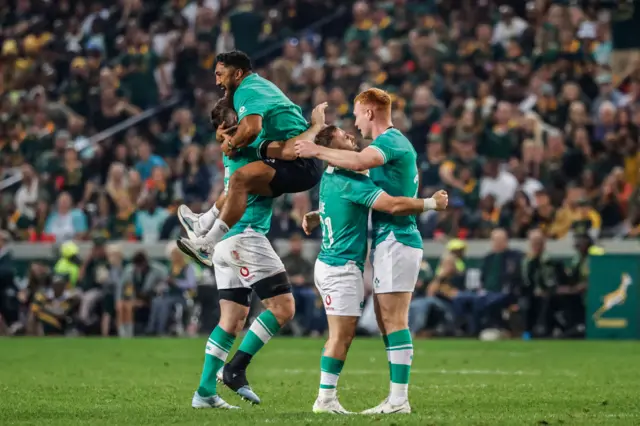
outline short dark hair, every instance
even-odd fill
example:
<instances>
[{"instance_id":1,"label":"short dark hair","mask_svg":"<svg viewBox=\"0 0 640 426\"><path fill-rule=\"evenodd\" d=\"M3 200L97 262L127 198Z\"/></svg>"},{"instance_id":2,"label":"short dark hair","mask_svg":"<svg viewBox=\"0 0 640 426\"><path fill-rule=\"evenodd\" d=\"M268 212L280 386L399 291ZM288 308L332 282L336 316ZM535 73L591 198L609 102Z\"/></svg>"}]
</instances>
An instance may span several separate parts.
<instances>
[{"instance_id":1,"label":"short dark hair","mask_svg":"<svg viewBox=\"0 0 640 426\"><path fill-rule=\"evenodd\" d=\"M243 71L243 72L252 71L252 65L250 57L246 53L236 50L232 51L218 54L216 57L216 62L222 63L226 66L230 66L234 67Z\"/></svg>"},{"instance_id":2,"label":"short dark hair","mask_svg":"<svg viewBox=\"0 0 640 426\"><path fill-rule=\"evenodd\" d=\"M234 110L226 97L225 97L218 100L211 111L210 115L211 123L214 129L216 129L221 125L223 125L223 128L228 128L233 126L237 124L237 117Z\"/></svg>"},{"instance_id":3,"label":"short dark hair","mask_svg":"<svg viewBox=\"0 0 640 426\"><path fill-rule=\"evenodd\" d=\"M315 143L320 146L326 147L330 146L333 139L334 134L338 127L334 125L328 125L317 134L315 138Z\"/></svg>"}]
</instances>

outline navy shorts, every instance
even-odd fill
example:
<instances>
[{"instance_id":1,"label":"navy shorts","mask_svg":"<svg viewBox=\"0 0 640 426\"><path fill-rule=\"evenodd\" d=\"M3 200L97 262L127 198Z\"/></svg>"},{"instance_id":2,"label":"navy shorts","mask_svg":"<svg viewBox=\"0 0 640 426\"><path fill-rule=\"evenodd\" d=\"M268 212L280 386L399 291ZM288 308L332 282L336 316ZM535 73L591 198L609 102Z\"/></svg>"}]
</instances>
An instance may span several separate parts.
<instances>
[{"instance_id":1,"label":"navy shorts","mask_svg":"<svg viewBox=\"0 0 640 426\"><path fill-rule=\"evenodd\" d=\"M292 161L288 161L266 158L262 161L271 167L275 170L275 175L269 184L274 198L283 194L303 192L310 190L320 182L323 172L323 161L316 159L307 159L299 158ZM262 149L266 151L266 143Z\"/></svg>"}]
</instances>

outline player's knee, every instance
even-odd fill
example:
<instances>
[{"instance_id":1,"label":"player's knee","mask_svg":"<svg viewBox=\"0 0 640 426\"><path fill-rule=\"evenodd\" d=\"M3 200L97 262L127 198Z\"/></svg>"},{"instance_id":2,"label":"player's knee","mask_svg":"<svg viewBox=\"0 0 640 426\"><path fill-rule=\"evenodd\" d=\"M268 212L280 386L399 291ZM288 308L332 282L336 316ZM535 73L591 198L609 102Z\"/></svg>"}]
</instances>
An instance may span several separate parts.
<instances>
[{"instance_id":1,"label":"player's knee","mask_svg":"<svg viewBox=\"0 0 640 426\"><path fill-rule=\"evenodd\" d=\"M266 308L272 312L281 326L292 320L295 314L295 302L291 293L283 294L268 299L264 299L263 302Z\"/></svg>"},{"instance_id":2,"label":"player's knee","mask_svg":"<svg viewBox=\"0 0 640 426\"><path fill-rule=\"evenodd\" d=\"M281 325L285 324L292 320L295 314L295 302L292 296L287 298L279 303L273 305L269 308L277 319Z\"/></svg>"},{"instance_id":3,"label":"player's knee","mask_svg":"<svg viewBox=\"0 0 640 426\"><path fill-rule=\"evenodd\" d=\"M253 289L257 295L262 301L264 306L273 313L280 325L284 325L292 319L295 314L295 302L292 294L291 289L286 272L282 272L270 277L264 279L254 284Z\"/></svg>"},{"instance_id":4,"label":"player's knee","mask_svg":"<svg viewBox=\"0 0 640 426\"><path fill-rule=\"evenodd\" d=\"M229 184L230 188L232 188L236 190L240 190L245 189L250 186L252 175L246 171L241 168L233 173L229 180Z\"/></svg>"},{"instance_id":5,"label":"player's knee","mask_svg":"<svg viewBox=\"0 0 640 426\"><path fill-rule=\"evenodd\" d=\"M220 290L220 308L221 312L219 324L220 327L229 333L233 334L237 334L243 330L249 310L250 297L245 294L244 289L233 289L229 290Z\"/></svg>"},{"instance_id":6,"label":"player's knee","mask_svg":"<svg viewBox=\"0 0 640 426\"><path fill-rule=\"evenodd\" d=\"M241 316L235 315L226 315L222 314L218 324L222 329L231 334L236 335L242 331L246 322L246 315Z\"/></svg>"},{"instance_id":7,"label":"player's knee","mask_svg":"<svg viewBox=\"0 0 640 426\"><path fill-rule=\"evenodd\" d=\"M393 309L388 309L382 306L381 306L379 319L382 323L387 334L391 333L395 331L407 328L408 324L408 315L402 315L397 311Z\"/></svg>"},{"instance_id":8,"label":"player's knee","mask_svg":"<svg viewBox=\"0 0 640 426\"><path fill-rule=\"evenodd\" d=\"M339 346L346 351L350 346L355 337L355 329L342 329L344 330L339 330L335 333L330 336L330 340L333 341L335 340L334 344Z\"/></svg>"}]
</instances>

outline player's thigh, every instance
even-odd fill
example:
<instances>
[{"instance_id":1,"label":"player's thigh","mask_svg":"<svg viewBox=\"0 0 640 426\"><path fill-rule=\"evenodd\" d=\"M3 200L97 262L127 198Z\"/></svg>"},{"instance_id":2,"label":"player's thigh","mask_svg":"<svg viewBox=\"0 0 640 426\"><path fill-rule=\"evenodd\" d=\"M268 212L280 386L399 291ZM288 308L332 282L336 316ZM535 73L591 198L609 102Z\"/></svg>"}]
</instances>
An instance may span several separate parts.
<instances>
[{"instance_id":1,"label":"player's thigh","mask_svg":"<svg viewBox=\"0 0 640 426\"><path fill-rule=\"evenodd\" d=\"M314 280L323 302L327 316L348 317L353 317L357 318L361 316L364 306L364 284L362 271L354 264L350 263L340 266L331 266L317 259L315 266Z\"/></svg>"},{"instance_id":2,"label":"player's thigh","mask_svg":"<svg viewBox=\"0 0 640 426\"><path fill-rule=\"evenodd\" d=\"M243 187L248 193L255 195L268 196L272 196L270 184L276 173L275 169L262 161L254 161L242 167L234 172L230 179L229 185L231 189L237 188L239 186Z\"/></svg>"},{"instance_id":3,"label":"player's thigh","mask_svg":"<svg viewBox=\"0 0 640 426\"><path fill-rule=\"evenodd\" d=\"M393 240L386 240L379 244L372 253L373 279L374 292L377 294L392 293L413 293L418 277L423 254L423 250L418 248L410 247Z\"/></svg>"},{"instance_id":4,"label":"player's thigh","mask_svg":"<svg viewBox=\"0 0 640 426\"><path fill-rule=\"evenodd\" d=\"M226 239L219 243L216 247L214 258L230 267L237 278L245 288L252 288L260 299L264 300L277 296L291 293L291 288L286 273L284 265L267 238L263 235L251 230L248 230L242 233Z\"/></svg>"},{"instance_id":5,"label":"player's thigh","mask_svg":"<svg viewBox=\"0 0 640 426\"><path fill-rule=\"evenodd\" d=\"M308 191L318 184L323 173L322 164L318 159L302 159L300 158L292 161L288 161L269 159L263 161L275 169L275 174L270 183L270 187L274 197L287 193L296 193Z\"/></svg>"},{"instance_id":6,"label":"player's thigh","mask_svg":"<svg viewBox=\"0 0 640 426\"><path fill-rule=\"evenodd\" d=\"M219 325L226 331L232 334L242 330L248 314L251 301L251 289L244 286L231 267L224 263L218 262L214 262L214 268L221 312Z\"/></svg>"}]
</instances>

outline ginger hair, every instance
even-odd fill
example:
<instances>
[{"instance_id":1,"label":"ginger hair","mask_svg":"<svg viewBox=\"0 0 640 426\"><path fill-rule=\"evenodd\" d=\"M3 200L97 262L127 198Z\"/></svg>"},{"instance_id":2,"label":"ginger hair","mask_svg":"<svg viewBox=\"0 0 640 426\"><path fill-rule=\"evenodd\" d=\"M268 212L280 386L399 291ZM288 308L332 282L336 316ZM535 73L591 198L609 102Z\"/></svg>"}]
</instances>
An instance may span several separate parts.
<instances>
[{"instance_id":1,"label":"ginger hair","mask_svg":"<svg viewBox=\"0 0 640 426\"><path fill-rule=\"evenodd\" d=\"M356 103L360 103L364 105L369 106L378 111L382 111L390 115L391 113L391 98L389 94L383 90L376 88L371 88L364 91L357 95L354 101Z\"/></svg>"}]
</instances>

